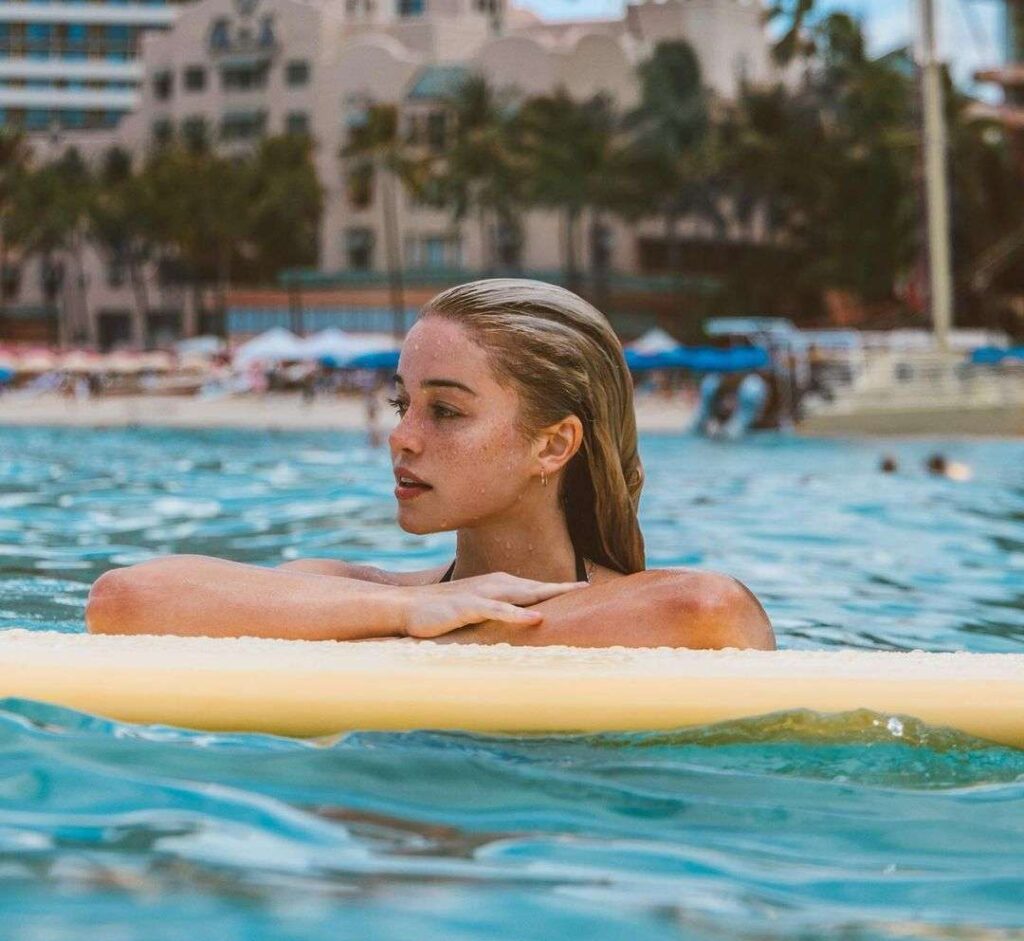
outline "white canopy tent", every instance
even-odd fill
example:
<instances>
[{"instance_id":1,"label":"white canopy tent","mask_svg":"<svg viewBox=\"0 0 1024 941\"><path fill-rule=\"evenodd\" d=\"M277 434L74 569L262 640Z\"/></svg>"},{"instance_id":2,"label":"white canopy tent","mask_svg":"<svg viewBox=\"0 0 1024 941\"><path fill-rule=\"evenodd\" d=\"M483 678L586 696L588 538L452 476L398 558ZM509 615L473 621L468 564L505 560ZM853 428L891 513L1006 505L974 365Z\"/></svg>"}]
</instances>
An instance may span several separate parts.
<instances>
[{"instance_id":1,"label":"white canopy tent","mask_svg":"<svg viewBox=\"0 0 1024 941\"><path fill-rule=\"evenodd\" d=\"M397 346L392 338L377 335L367 336L350 334L336 328L329 328L300 341L304 359L318 360L328 357L340 361L344 361L365 353L393 349Z\"/></svg>"},{"instance_id":2,"label":"white canopy tent","mask_svg":"<svg viewBox=\"0 0 1024 941\"><path fill-rule=\"evenodd\" d=\"M275 327L257 336L238 347L234 354L233 363L234 367L244 367L254 362L278 362L292 360L299 360L307 358L303 349L303 341L289 330L279 327Z\"/></svg>"},{"instance_id":3,"label":"white canopy tent","mask_svg":"<svg viewBox=\"0 0 1024 941\"><path fill-rule=\"evenodd\" d=\"M655 327L649 330L636 340L627 344L627 348L639 354L646 355L651 355L668 352L681 348L682 345L663 329Z\"/></svg>"}]
</instances>

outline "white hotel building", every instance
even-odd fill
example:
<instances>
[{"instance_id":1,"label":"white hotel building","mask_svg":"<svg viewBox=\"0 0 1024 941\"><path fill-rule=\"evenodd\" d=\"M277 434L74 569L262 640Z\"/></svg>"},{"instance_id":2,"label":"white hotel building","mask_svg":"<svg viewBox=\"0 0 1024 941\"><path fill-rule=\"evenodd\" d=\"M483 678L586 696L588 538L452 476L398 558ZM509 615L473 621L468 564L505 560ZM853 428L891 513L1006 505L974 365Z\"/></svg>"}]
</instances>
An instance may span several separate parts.
<instances>
[{"instance_id":1,"label":"white hotel building","mask_svg":"<svg viewBox=\"0 0 1024 941\"><path fill-rule=\"evenodd\" d=\"M505 0L201 0L178 7L172 28L142 34L139 61L144 76L139 95L138 105L112 132L65 132L59 144L75 143L85 153L96 155L114 142L138 153L173 134L204 134L219 148L230 152L250 147L261 135L305 131L316 141L315 160L325 195L318 268L323 272L384 272L381 200L354 201L339 154L351 125L374 102L396 103L406 128L443 143L444 95L467 71L484 75L496 87L513 88L528 96L562 87L581 99L604 91L626 108L638 99L636 68L662 40L687 39L700 56L705 83L720 96L731 98L742 80L757 83L776 80L760 0L647 0L629 5L621 19L547 23L525 10L505 7ZM411 269L482 270L483 253L477 224L456 227L449 213L417 204L403 196L398 203L404 265ZM87 340L108 345L126 333L132 294L101 257L90 257L86 280ZM655 273L643 246L662 231L654 219L649 225L629 228L611 221L599 241L608 269L624 274ZM510 268L529 272L560 268L559 220L553 213L528 212L520 254L507 260ZM171 332L193 332L198 324L181 287L154 286L154 323ZM228 329L247 333L287 320L280 299L233 312ZM352 322L353 308L343 303L334 310L321 309L309 327L378 325ZM581 268L588 269L594 240L584 237ZM379 302L363 299L363 306L387 316L384 291ZM682 224L679 234L700 236L699 223ZM18 4L22 6L70 6L75 4ZM97 6L116 8L109 0Z\"/></svg>"},{"instance_id":2,"label":"white hotel building","mask_svg":"<svg viewBox=\"0 0 1024 941\"><path fill-rule=\"evenodd\" d=\"M166 0L9 0L0 3L0 126L20 126L31 132L63 128L70 129L115 127L122 117L138 108L143 69L138 57L141 35L147 30L167 28L174 22L175 7Z\"/></svg>"}]
</instances>

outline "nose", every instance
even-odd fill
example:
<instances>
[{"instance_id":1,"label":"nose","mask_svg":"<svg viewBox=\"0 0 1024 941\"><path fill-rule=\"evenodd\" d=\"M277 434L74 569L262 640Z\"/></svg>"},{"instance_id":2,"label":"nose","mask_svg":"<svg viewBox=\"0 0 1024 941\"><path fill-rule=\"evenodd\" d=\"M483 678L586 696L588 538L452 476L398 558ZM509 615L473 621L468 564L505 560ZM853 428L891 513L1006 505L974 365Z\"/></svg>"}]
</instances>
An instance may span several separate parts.
<instances>
[{"instance_id":1,"label":"nose","mask_svg":"<svg viewBox=\"0 0 1024 941\"><path fill-rule=\"evenodd\" d=\"M422 453L423 448L422 435L415 422L411 419L410 414L407 410L390 433L388 438L390 450L393 458L403 453L417 454Z\"/></svg>"}]
</instances>

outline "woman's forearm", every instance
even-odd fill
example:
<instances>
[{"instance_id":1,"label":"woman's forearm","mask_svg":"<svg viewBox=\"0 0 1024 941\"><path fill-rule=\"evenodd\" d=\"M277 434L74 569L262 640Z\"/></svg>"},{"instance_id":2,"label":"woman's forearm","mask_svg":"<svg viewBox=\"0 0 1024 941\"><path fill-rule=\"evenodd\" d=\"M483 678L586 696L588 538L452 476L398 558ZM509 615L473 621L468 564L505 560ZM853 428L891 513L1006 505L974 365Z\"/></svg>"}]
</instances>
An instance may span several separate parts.
<instances>
[{"instance_id":1,"label":"woman's forearm","mask_svg":"<svg viewBox=\"0 0 1024 941\"><path fill-rule=\"evenodd\" d=\"M199 635L221 637L250 636L313 640L352 640L399 636L405 631L406 589L343 578L272 569L203 556L173 556L107 572L93 584L86 610L87 628L94 633Z\"/></svg>"}]
</instances>

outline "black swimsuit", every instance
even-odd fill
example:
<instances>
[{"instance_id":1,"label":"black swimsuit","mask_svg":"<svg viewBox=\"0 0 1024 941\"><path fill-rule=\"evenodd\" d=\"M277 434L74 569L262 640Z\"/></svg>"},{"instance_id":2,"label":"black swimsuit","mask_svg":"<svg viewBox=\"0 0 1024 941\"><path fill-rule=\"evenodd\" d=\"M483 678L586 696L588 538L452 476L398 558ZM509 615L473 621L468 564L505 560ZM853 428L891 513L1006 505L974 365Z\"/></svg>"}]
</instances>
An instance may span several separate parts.
<instances>
[{"instance_id":1,"label":"black swimsuit","mask_svg":"<svg viewBox=\"0 0 1024 941\"><path fill-rule=\"evenodd\" d=\"M579 552L574 548L576 572L576 577L577 581L590 581L586 571L585 561ZM456 562L454 560L440 581L442 583L451 581Z\"/></svg>"}]
</instances>

